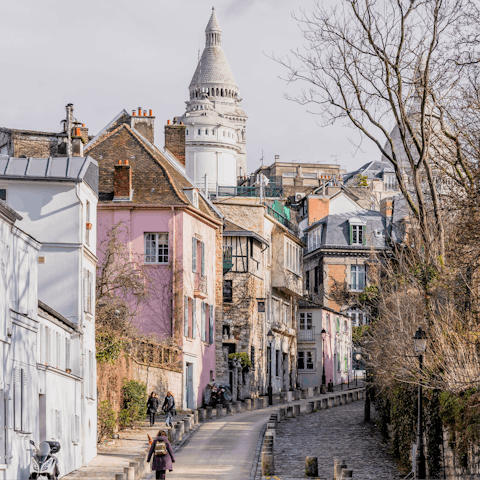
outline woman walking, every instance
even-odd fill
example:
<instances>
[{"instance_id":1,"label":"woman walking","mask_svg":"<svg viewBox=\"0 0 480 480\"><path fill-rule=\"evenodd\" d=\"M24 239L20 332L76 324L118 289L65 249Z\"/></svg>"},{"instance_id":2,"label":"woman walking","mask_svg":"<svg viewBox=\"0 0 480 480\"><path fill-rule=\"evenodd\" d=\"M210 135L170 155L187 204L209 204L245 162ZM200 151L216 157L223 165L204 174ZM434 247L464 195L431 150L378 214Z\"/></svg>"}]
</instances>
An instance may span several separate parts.
<instances>
[{"instance_id":1,"label":"woman walking","mask_svg":"<svg viewBox=\"0 0 480 480\"><path fill-rule=\"evenodd\" d=\"M150 417L150 426L153 426L155 422L155 413L156 415L158 409L159 403L158 397L156 396L155 392L152 392L147 402L147 413Z\"/></svg>"},{"instance_id":2,"label":"woman walking","mask_svg":"<svg viewBox=\"0 0 480 480\"><path fill-rule=\"evenodd\" d=\"M172 471L175 460L172 447L168 440L166 432L162 430L160 430L157 435L152 444L147 459L147 464L153 455L152 468L156 473L156 480L165 480L166 476L166 470Z\"/></svg>"},{"instance_id":3,"label":"woman walking","mask_svg":"<svg viewBox=\"0 0 480 480\"><path fill-rule=\"evenodd\" d=\"M162 409L165 413L166 417L166 425L170 427L172 427L172 417L176 414L175 407L175 401L173 395L170 391L168 391L162 407Z\"/></svg>"}]
</instances>

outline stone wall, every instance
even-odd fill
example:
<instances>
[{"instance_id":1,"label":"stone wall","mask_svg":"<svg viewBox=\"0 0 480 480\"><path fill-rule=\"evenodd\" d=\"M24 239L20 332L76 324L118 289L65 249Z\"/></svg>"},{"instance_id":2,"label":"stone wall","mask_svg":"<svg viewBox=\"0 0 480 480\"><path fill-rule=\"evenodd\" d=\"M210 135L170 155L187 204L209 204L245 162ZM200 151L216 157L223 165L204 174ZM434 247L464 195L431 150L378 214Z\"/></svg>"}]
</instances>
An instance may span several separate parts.
<instances>
[{"instance_id":1,"label":"stone wall","mask_svg":"<svg viewBox=\"0 0 480 480\"><path fill-rule=\"evenodd\" d=\"M449 446L450 435L446 429L444 429L443 441L443 446L445 454L445 468L446 478L449 480L467 480L480 478L480 446L476 445L471 448L468 454L467 468L463 468L460 464L459 460Z\"/></svg>"},{"instance_id":2,"label":"stone wall","mask_svg":"<svg viewBox=\"0 0 480 480\"><path fill-rule=\"evenodd\" d=\"M98 402L105 400L109 400L115 411L120 412L122 405L122 391L123 379L141 381L146 383L148 395L154 390L162 401L168 390L172 392L178 407L182 406L182 394L183 376L181 371L177 370L163 368L140 363L134 359L127 355L122 354L114 364L106 363L97 363L97 380Z\"/></svg>"}]
</instances>

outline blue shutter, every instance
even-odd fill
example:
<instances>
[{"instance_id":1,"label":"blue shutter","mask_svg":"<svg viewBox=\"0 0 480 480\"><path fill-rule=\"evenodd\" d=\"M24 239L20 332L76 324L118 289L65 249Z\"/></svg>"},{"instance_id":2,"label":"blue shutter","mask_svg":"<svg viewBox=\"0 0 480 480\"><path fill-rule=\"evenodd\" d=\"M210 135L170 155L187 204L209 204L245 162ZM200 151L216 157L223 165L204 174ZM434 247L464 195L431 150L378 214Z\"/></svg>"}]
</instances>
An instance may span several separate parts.
<instances>
[{"instance_id":1,"label":"blue shutter","mask_svg":"<svg viewBox=\"0 0 480 480\"><path fill-rule=\"evenodd\" d=\"M205 322L206 310L206 306L205 302L202 302L201 305L201 337L202 341L205 341L206 340L205 329ZM202 251L203 249L203 242L202 244Z\"/></svg>"},{"instance_id":2,"label":"blue shutter","mask_svg":"<svg viewBox=\"0 0 480 480\"><path fill-rule=\"evenodd\" d=\"M349 244L352 245L353 243L353 225L350 224L349 227L349 231L350 237Z\"/></svg>"},{"instance_id":3,"label":"blue shutter","mask_svg":"<svg viewBox=\"0 0 480 480\"><path fill-rule=\"evenodd\" d=\"M195 339L196 337L196 300L194 297L193 302L193 307L192 326L192 338Z\"/></svg>"},{"instance_id":4,"label":"blue shutter","mask_svg":"<svg viewBox=\"0 0 480 480\"><path fill-rule=\"evenodd\" d=\"M366 227L364 224L362 227L362 231L363 237L362 235L363 245L366 245Z\"/></svg>"},{"instance_id":5,"label":"blue shutter","mask_svg":"<svg viewBox=\"0 0 480 480\"><path fill-rule=\"evenodd\" d=\"M192 271L195 272L196 272L197 262L197 240L194 236L192 239Z\"/></svg>"},{"instance_id":6,"label":"blue shutter","mask_svg":"<svg viewBox=\"0 0 480 480\"><path fill-rule=\"evenodd\" d=\"M201 242L201 275L204 276L205 276L205 243L203 242Z\"/></svg>"},{"instance_id":7,"label":"blue shutter","mask_svg":"<svg viewBox=\"0 0 480 480\"><path fill-rule=\"evenodd\" d=\"M214 309L213 305L210 306L209 325L209 343L212 344L213 344L214 340Z\"/></svg>"}]
</instances>

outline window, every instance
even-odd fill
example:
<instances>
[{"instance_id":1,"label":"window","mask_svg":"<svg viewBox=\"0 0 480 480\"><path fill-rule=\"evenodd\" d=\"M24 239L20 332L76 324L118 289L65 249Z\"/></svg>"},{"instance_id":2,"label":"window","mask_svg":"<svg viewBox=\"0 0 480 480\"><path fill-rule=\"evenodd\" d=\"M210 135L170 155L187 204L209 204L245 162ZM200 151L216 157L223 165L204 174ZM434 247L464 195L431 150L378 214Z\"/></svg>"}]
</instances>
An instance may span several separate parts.
<instances>
[{"instance_id":1,"label":"window","mask_svg":"<svg viewBox=\"0 0 480 480\"><path fill-rule=\"evenodd\" d=\"M94 372L94 363L93 352L89 350L88 353L88 361L89 383L88 387L89 386L87 395L91 398L94 398L94 388L95 384L94 379L95 379Z\"/></svg>"},{"instance_id":2,"label":"window","mask_svg":"<svg viewBox=\"0 0 480 480\"><path fill-rule=\"evenodd\" d=\"M310 290L310 270L307 270L305 273L305 289L308 294Z\"/></svg>"},{"instance_id":3,"label":"window","mask_svg":"<svg viewBox=\"0 0 480 480\"><path fill-rule=\"evenodd\" d=\"M70 344L70 340L69 338L65 338L65 368L66 370L70 370L71 368L71 361Z\"/></svg>"},{"instance_id":4,"label":"window","mask_svg":"<svg viewBox=\"0 0 480 480\"><path fill-rule=\"evenodd\" d=\"M194 237L192 237L192 270L195 274L197 271L197 239Z\"/></svg>"},{"instance_id":5,"label":"window","mask_svg":"<svg viewBox=\"0 0 480 480\"><path fill-rule=\"evenodd\" d=\"M326 326L325 331L326 329L327 335L330 331L330 313L327 313L326 316Z\"/></svg>"},{"instance_id":6,"label":"window","mask_svg":"<svg viewBox=\"0 0 480 480\"><path fill-rule=\"evenodd\" d=\"M28 382L26 370L17 366L13 368L14 412L14 429L23 432L29 432L28 417L29 409L27 403L27 386Z\"/></svg>"},{"instance_id":7,"label":"window","mask_svg":"<svg viewBox=\"0 0 480 480\"><path fill-rule=\"evenodd\" d=\"M297 275L301 275L301 249L297 245L290 241L291 240L286 239L285 249L286 267L288 269Z\"/></svg>"},{"instance_id":8,"label":"window","mask_svg":"<svg viewBox=\"0 0 480 480\"><path fill-rule=\"evenodd\" d=\"M209 344L213 344L214 342L214 307L211 305L209 309Z\"/></svg>"},{"instance_id":9,"label":"window","mask_svg":"<svg viewBox=\"0 0 480 480\"><path fill-rule=\"evenodd\" d=\"M370 323L369 322L368 314L364 311L358 306L353 306L348 309L346 313L349 317L350 317L352 322L352 326L360 326L366 324Z\"/></svg>"},{"instance_id":10,"label":"window","mask_svg":"<svg viewBox=\"0 0 480 480\"><path fill-rule=\"evenodd\" d=\"M321 271L319 266L315 266L317 267L314 267L314 293L318 293L320 288L320 273Z\"/></svg>"},{"instance_id":11,"label":"window","mask_svg":"<svg viewBox=\"0 0 480 480\"><path fill-rule=\"evenodd\" d=\"M340 355L338 354L336 354L337 360L337 371L340 372L341 370L341 364Z\"/></svg>"},{"instance_id":12,"label":"window","mask_svg":"<svg viewBox=\"0 0 480 480\"><path fill-rule=\"evenodd\" d=\"M85 241L88 246L90 243L90 226L87 224L90 224L90 203L87 199L86 204L86 223L87 223L85 231Z\"/></svg>"},{"instance_id":13,"label":"window","mask_svg":"<svg viewBox=\"0 0 480 480\"><path fill-rule=\"evenodd\" d=\"M347 355L344 356L345 368L345 372L348 372L348 362Z\"/></svg>"},{"instance_id":14,"label":"window","mask_svg":"<svg viewBox=\"0 0 480 480\"><path fill-rule=\"evenodd\" d=\"M253 346L251 346L250 356L251 364L251 369L254 370L255 368L255 347Z\"/></svg>"},{"instance_id":15,"label":"window","mask_svg":"<svg viewBox=\"0 0 480 480\"><path fill-rule=\"evenodd\" d=\"M84 310L86 313L93 314L93 306L94 300L93 302L94 290L94 274L85 268L84 271Z\"/></svg>"},{"instance_id":16,"label":"window","mask_svg":"<svg viewBox=\"0 0 480 480\"><path fill-rule=\"evenodd\" d=\"M168 258L169 254L168 249L168 233L145 233L145 263L152 264L164 264L168 263Z\"/></svg>"},{"instance_id":17,"label":"window","mask_svg":"<svg viewBox=\"0 0 480 480\"><path fill-rule=\"evenodd\" d=\"M193 300L189 298L188 301L188 322L187 335L188 337L192 337L193 317Z\"/></svg>"},{"instance_id":18,"label":"window","mask_svg":"<svg viewBox=\"0 0 480 480\"><path fill-rule=\"evenodd\" d=\"M205 302L201 302L201 337L202 341L206 341L206 333L205 329L206 323L206 306Z\"/></svg>"},{"instance_id":19,"label":"window","mask_svg":"<svg viewBox=\"0 0 480 480\"><path fill-rule=\"evenodd\" d=\"M55 358L55 366L56 368L60 368L60 353L61 355L60 348L60 336L59 332L56 332L56 345L55 349L56 353Z\"/></svg>"},{"instance_id":20,"label":"window","mask_svg":"<svg viewBox=\"0 0 480 480\"><path fill-rule=\"evenodd\" d=\"M233 281L231 280L224 280L223 287L223 301L227 303L232 303L233 301Z\"/></svg>"},{"instance_id":21,"label":"window","mask_svg":"<svg viewBox=\"0 0 480 480\"><path fill-rule=\"evenodd\" d=\"M276 350L276 357L275 368L275 372L277 377L280 376L280 365L281 359L280 350Z\"/></svg>"},{"instance_id":22,"label":"window","mask_svg":"<svg viewBox=\"0 0 480 480\"><path fill-rule=\"evenodd\" d=\"M308 237L307 241L308 251L311 251L317 248L321 245L321 237L322 227L320 226L308 233Z\"/></svg>"},{"instance_id":23,"label":"window","mask_svg":"<svg viewBox=\"0 0 480 480\"><path fill-rule=\"evenodd\" d=\"M79 416L74 414L72 414L71 419L72 419L71 432L71 440L74 445L78 444L79 442L80 420Z\"/></svg>"},{"instance_id":24,"label":"window","mask_svg":"<svg viewBox=\"0 0 480 480\"><path fill-rule=\"evenodd\" d=\"M187 296L185 296L184 299L184 336L188 337L189 331L188 333L189 327L189 300Z\"/></svg>"},{"instance_id":25,"label":"window","mask_svg":"<svg viewBox=\"0 0 480 480\"><path fill-rule=\"evenodd\" d=\"M299 329L302 330L311 330L312 328L312 313L300 313L299 322Z\"/></svg>"},{"instance_id":26,"label":"window","mask_svg":"<svg viewBox=\"0 0 480 480\"><path fill-rule=\"evenodd\" d=\"M315 371L315 350L299 350L297 354L297 362L298 370L311 371Z\"/></svg>"},{"instance_id":27,"label":"window","mask_svg":"<svg viewBox=\"0 0 480 480\"><path fill-rule=\"evenodd\" d=\"M196 300L197 299L193 298L192 303L192 338L195 339L196 337Z\"/></svg>"},{"instance_id":28,"label":"window","mask_svg":"<svg viewBox=\"0 0 480 480\"><path fill-rule=\"evenodd\" d=\"M189 134L188 128L186 131L186 136L190 135Z\"/></svg>"},{"instance_id":29,"label":"window","mask_svg":"<svg viewBox=\"0 0 480 480\"><path fill-rule=\"evenodd\" d=\"M351 265L351 272L350 291L363 291L365 287L366 274L365 271L365 265Z\"/></svg>"},{"instance_id":30,"label":"window","mask_svg":"<svg viewBox=\"0 0 480 480\"><path fill-rule=\"evenodd\" d=\"M0 199L6 202L7 196L7 190L4 188L0 188Z\"/></svg>"},{"instance_id":31,"label":"window","mask_svg":"<svg viewBox=\"0 0 480 480\"><path fill-rule=\"evenodd\" d=\"M350 245L366 245L366 227L362 221L358 217L354 217L349 220L350 238Z\"/></svg>"},{"instance_id":32,"label":"window","mask_svg":"<svg viewBox=\"0 0 480 480\"><path fill-rule=\"evenodd\" d=\"M205 130L205 135L208 135L209 133L208 129Z\"/></svg>"},{"instance_id":33,"label":"window","mask_svg":"<svg viewBox=\"0 0 480 480\"><path fill-rule=\"evenodd\" d=\"M45 327L46 339L46 353L45 364L50 366L51 362L51 330L49 327Z\"/></svg>"},{"instance_id":34,"label":"window","mask_svg":"<svg viewBox=\"0 0 480 480\"><path fill-rule=\"evenodd\" d=\"M198 129L198 135L201 135L201 131L202 130Z\"/></svg>"}]
</instances>

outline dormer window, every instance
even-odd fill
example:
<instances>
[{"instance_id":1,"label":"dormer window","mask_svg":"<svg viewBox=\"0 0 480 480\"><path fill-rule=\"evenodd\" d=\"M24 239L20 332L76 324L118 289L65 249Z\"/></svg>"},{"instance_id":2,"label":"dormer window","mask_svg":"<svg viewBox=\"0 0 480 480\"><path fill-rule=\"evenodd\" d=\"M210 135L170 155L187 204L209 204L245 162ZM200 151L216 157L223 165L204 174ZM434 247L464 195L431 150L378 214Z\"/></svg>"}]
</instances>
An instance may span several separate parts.
<instances>
[{"instance_id":1,"label":"dormer window","mask_svg":"<svg viewBox=\"0 0 480 480\"><path fill-rule=\"evenodd\" d=\"M198 208L199 204L198 191L194 188L188 188L190 189L185 189L184 192L188 199L191 204L196 208Z\"/></svg>"},{"instance_id":2,"label":"dormer window","mask_svg":"<svg viewBox=\"0 0 480 480\"><path fill-rule=\"evenodd\" d=\"M349 229L350 245L366 245L366 226L364 222L358 217L354 217L349 220Z\"/></svg>"}]
</instances>

